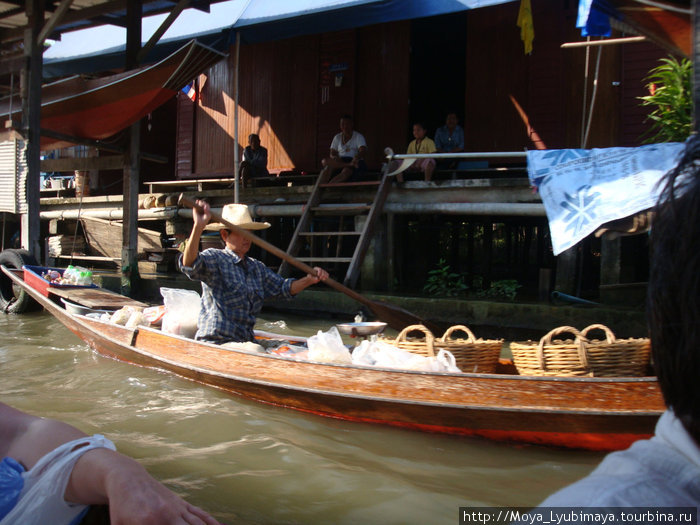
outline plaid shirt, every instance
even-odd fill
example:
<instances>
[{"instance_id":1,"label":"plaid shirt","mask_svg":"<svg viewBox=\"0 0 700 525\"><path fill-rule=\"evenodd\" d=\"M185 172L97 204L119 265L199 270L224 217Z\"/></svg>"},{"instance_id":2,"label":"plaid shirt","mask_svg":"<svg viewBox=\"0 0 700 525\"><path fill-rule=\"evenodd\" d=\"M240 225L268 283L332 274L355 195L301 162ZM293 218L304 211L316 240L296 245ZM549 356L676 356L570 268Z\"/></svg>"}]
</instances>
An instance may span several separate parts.
<instances>
[{"instance_id":1,"label":"plaid shirt","mask_svg":"<svg viewBox=\"0 0 700 525\"><path fill-rule=\"evenodd\" d=\"M230 249L206 249L199 254L191 267L182 266L182 255L178 262L179 269L192 280L202 280L202 305L198 320L198 329L195 339L218 343L252 341L254 337L253 329L257 315L261 310L265 299L273 297L292 299L291 288L292 279L284 279L259 261L249 257L242 259Z\"/></svg>"}]
</instances>

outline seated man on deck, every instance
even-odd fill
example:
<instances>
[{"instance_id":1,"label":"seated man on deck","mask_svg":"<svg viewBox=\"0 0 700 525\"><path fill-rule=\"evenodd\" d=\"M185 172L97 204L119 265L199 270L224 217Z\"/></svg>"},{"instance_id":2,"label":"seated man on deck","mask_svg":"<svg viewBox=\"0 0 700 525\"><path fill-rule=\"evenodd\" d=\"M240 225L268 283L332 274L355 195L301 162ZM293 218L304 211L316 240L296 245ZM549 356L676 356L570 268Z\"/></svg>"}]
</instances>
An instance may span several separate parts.
<instances>
[{"instance_id":1,"label":"seated man on deck","mask_svg":"<svg viewBox=\"0 0 700 525\"><path fill-rule=\"evenodd\" d=\"M365 137L354 129L353 118L349 115L343 115L340 120L341 132L334 136L330 148L330 156L322 160L323 168L320 174L321 180L326 180L330 179L330 183L348 182L360 180L366 171L366 167L364 159L367 149Z\"/></svg>"},{"instance_id":2,"label":"seated man on deck","mask_svg":"<svg viewBox=\"0 0 700 525\"><path fill-rule=\"evenodd\" d=\"M243 187L249 187L254 184L254 177L261 177L270 175L267 169L268 152L266 148L261 146L260 137L256 134L250 134L248 138L249 145L243 150L243 160L241 163L239 171L239 179Z\"/></svg>"},{"instance_id":3,"label":"seated man on deck","mask_svg":"<svg viewBox=\"0 0 700 525\"><path fill-rule=\"evenodd\" d=\"M463 128L458 123L457 113L451 112L446 115L446 121L445 125L437 129L434 140L437 152L442 153L456 153L463 152L465 145ZM455 167L458 163L458 159L445 159L438 162L438 167L444 169Z\"/></svg>"},{"instance_id":4,"label":"seated man on deck","mask_svg":"<svg viewBox=\"0 0 700 525\"><path fill-rule=\"evenodd\" d=\"M541 507L697 507L700 503L700 372L700 353L697 348L700 336L700 229L700 138L696 135L688 139L684 155L677 167L666 176L651 230L651 254L647 301L647 318L652 346L654 366L667 408L656 425L655 434L651 439L638 441L627 450L609 454L590 475L547 498Z\"/></svg>"},{"instance_id":5,"label":"seated man on deck","mask_svg":"<svg viewBox=\"0 0 700 525\"><path fill-rule=\"evenodd\" d=\"M427 136L427 129L424 124L420 122L416 122L413 126L413 132L414 140L409 143L407 150L407 154L424 154L435 153L436 149L434 141ZM436 164L435 159L429 158L417 158L407 171L410 172L424 172L425 181L429 182L432 181L432 175L435 169ZM404 178L403 173L397 173L396 178L397 182L403 182Z\"/></svg>"},{"instance_id":6,"label":"seated man on deck","mask_svg":"<svg viewBox=\"0 0 700 525\"><path fill-rule=\"evenodd\" d=\"M230 230L222 223L209 224L211 213L209 204L204 201L197 201L203 212L193 209L193 228L179 262L180 270L192 280L202 280L202 305L198 321L198 329L195 339L220 344L233 342L242 343L254 341L253 327L265 299L276 297L288 299L310 286L328 278L328 272L316 266L314 275L310 274L300 279L285 279L257 260L246 255L252 245L250 240ZM245 230L260 230L270 227L269 223L253 222L247 206L243 204L231 204L224 206L222 213L223 219ZM224 249L209 248L199 253L200 237L205 230L218 231L225 245Z\"/></svg>"}]
</instances>

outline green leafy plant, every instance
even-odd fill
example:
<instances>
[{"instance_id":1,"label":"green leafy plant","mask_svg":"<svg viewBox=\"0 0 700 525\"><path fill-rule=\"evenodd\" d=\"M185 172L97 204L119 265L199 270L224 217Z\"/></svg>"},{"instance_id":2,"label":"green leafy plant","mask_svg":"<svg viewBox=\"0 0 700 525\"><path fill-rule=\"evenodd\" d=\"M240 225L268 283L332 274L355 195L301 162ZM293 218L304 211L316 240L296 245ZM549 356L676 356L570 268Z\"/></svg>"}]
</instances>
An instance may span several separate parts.
<instances>
[{"instance_id":1,"label":"green leafy plant","mask_svg":"<svg viewBox=\"0 0 700 525\"><path fill-rule=\"evenodd\" d=\"M649 95L638 98L642 101L641 105L653 108L646 119L652 121L651 128L647 134L652 134L644 142L684 142L692 131L692 62L684 58L679 61L674 57L660 59L662 64L652 69L646 79Z\"/></svg>"},{"instance_id":2,"label":"green leafy plant","mask_svg":"<svg viewBox=\"0 0 700 525\"><path fill-rule=\"evenodd\" d=\"M522 287L516 280L510 279L505 280L492 281L488 289L482 289L477 292L477 296L482 298L505 299L510 301L514 300L517 294L517 290Z\"/></svg>"},{"instance_id":3,"label":"green leafy plant","mask_svg":"<svg viewBox=\"0 0 700 525\"><path fill-rule=\"evenodd\" d=\"M453 297L465 294L468 288L465 275L453 272L445 259L441 258L438 263L436 268L428 272L428 279L422 291L434 296Z\"/></svg>"}]
</instances>

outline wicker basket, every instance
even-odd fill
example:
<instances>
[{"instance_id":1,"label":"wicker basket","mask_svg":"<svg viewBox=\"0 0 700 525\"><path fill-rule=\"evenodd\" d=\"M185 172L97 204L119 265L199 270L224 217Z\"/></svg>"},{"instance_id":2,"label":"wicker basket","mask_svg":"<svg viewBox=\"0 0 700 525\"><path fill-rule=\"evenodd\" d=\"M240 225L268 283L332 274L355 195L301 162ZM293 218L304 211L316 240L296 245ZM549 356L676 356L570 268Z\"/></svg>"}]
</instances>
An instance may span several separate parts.
<instances>
[{"instance_id":1,"label":"wicker basket","mask_svg":"<svg viewBox=\"0 0 700 525\"><path fill-rule=\"evenodd\" d=\"M502 340L488 340L476 339L474 335L466 326L458 325L449 328L441 338L436 339L431 331L423 325L409 325L400 332L395 340L385 340L389 343L401 349L424 356L433 357L442 349L449 351L455 358L456 366L464 372L475 373L495 373L502 346ZM467 335L468 339L452 339L452 333L461 331ZM423 337L408 337L412 332L421 332Z\"/></svg>"},{"instance_id":2,"label":"wicker basket","mask_svg":"<svg viewBox=\"0 0 700 525\"><path fill-rule=\"evenodd\" d=\"M586 352L585 339L577 329L569 326L563 326L554 329L541 338L539 342L528 341L524 342L512 342L510 346L514 363L520 375L535 376L592 376ZM558 339L554 340L553 337L560 334L574 334L574 339L564 340Z\"/></svg>"},{"instance_id":3,"label":"wicker basket","mask_svg":"<svg viewBox=\"0 0 700 525\"><path fill-rule=\"evenodd\" d=\"M617 339L612 331L607 327L601 324L593 324L581 330L581 336L586 338L586 350L589 364L594 376L599 377L622 377L629 376L633 377L647 375L650 364L651 346L650 339L644 338ZM594 330L602 330L605 334L605 340L589 339L589 333Z\"/></svg>"},{"instance_id":4,"label":"wicker basket","mask_svg":"<svg viewBox=\"0 0 700 525\"><path fill-rule=\"evenodd\" d=\"M556 328L548 333L538 343L531 341L510 343L514 363L520 375L541 376L584 376L607 377L633 377L646 375L650 361L650 339L616 339L612 331L604 325L594 324L579 332L576 328L565 326ZM588 340L588 333L597 329L604 330L606 340ZM552 339L558 334L573 334L575 339Z\"/></svg>"},{"instance_id":5,"label":"wicker basket","mask_svg":"<svg viewBox=\"0 0 700 525\"><path fill-rule=\"evenodd\" d=\"M495 373L502 348L503 340L489 340L477 339L468 327L461 325L456 325L449 328L442 337L435 342L435 346L439 349L445 349L452 353L455 358L456 365L462 372L469 373ZM462 331L467 335L467 339L458 339L452 338L453 333Z\"/></svg>"},{"instance_id":6,"label":"wicker basket","mask_svg":"<svg viewBox=\"0 0 700 525\"><path fill-rule=\"evenodd\" d=\"M397 336L395 340L386 339L385 342L404 350L421 355L432 357L436 355L434 346L435 340L434 336L428 328L421 324L406 326ZM410 337L407 335L413 332L422 332L423 337Z\"/></svg>"}]
</instances>

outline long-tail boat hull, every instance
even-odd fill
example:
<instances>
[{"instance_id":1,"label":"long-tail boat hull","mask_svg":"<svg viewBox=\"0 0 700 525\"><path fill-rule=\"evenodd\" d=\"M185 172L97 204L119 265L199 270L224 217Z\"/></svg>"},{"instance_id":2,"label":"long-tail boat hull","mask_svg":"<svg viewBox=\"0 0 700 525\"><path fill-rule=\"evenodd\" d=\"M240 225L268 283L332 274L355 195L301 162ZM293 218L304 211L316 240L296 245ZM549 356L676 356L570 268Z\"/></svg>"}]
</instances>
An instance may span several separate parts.
<instances>
[{"instance_id":1,"label":"long-tail boat hull","mask_svg":"<svg viewBox=\"0 0 700 525\"><path fill-rule=\"evenodd\" d=\"M224 349L218 346L164 333L151 327L129 328L67 312L57 301L43 295L24 282L21 272L4 269L5 273L70 330L100 354L134 364L166 370L192 380L261 402L329 417L361 422L378 423L431 432L480 437L496 440L595 450L613 450L625 448L638 439L649 437L664 406L656 378L600 378L528 377L511 374L430 373L303 361L272 355Z\"/></svg>"}]
</instances>

